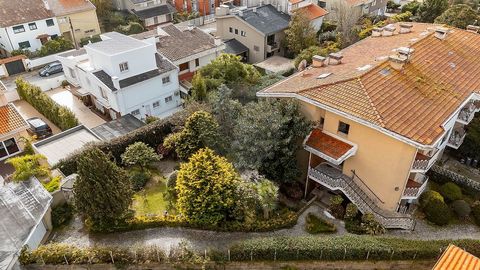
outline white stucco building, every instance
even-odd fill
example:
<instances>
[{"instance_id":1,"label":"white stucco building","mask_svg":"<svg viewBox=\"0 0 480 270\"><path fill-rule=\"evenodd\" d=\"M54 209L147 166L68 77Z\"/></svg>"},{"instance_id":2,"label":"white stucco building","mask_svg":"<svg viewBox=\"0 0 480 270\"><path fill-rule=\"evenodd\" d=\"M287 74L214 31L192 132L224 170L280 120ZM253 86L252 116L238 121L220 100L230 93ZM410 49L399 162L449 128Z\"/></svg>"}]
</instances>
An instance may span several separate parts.
<instances>
[{"instance_id":1,"label":"white stucco building","mask_svg":"<svg viewBox=\"0 0 480 270\"><path fill-rule=\"evenodd\" d=\"M32 51L40 49L42 45L52 38L56 38L60 35L60 31L57 20L51 10L47 2L40 0L16 0L14 1L1 1L0 10L0 55L8 56L11 51L21 49L26 49Z\"/></svg>"},{"instance_id":2,"label":"white stucco building","mask_svg":"<svg viewBox=\"0 0 480 270\"><path fill-rule=\"evenodd\" d=\"M157 52L154 38L139 40L114 32L101 34L102 41L87 45L81 50L66 53L58 56L64 68L66 78L73 85L81 88L77 90L83 97L84 102L92 106L109 118L114 119L129 113L140 119L144 119L149 115L161 117L167 116L178 110L181 105L181 100L179 92L178 69L173 63Z\"/></svg>"}]
</instances>

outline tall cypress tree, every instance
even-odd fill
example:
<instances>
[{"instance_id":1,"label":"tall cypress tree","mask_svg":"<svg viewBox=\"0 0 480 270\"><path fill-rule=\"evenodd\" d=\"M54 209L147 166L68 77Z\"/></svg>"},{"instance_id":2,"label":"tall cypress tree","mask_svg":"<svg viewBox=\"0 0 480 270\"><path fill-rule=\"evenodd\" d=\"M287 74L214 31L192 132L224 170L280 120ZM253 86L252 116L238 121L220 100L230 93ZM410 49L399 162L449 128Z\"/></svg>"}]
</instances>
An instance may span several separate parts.
<instances>
[{"instance_id":1,"label":"tall cypress tree","mask_svg":"<svg viewBox=\"0 0 480 270\"><path fill-rule=\"evenodd\" d=\"M129 179L125 171L117 166L108 156L97 148L92 148L84 153L80 159L78 165L78 177L74 187L74 199L76 209L86 217L91 222L96 225L102 226L106 226L120 220L124 219L127 213L132 200L133 192L131 188Z\"/></svg>"}]
</instances>

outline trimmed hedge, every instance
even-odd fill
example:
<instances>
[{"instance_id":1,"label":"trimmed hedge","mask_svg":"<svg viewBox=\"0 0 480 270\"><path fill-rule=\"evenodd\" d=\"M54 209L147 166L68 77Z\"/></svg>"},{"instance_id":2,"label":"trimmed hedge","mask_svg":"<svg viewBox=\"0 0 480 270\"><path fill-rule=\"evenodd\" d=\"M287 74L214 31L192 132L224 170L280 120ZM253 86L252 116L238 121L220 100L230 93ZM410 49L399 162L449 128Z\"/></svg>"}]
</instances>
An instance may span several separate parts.
<instances>
[{"instance_id":1,"label":"trimmed hedge","mask_svg":"<svg viewBox=\"0 0 480 270\"><path fill-rule=\"evenodd\" d=\"M74 127L78 125L79 121L71 110L67 106L62 106L57 103L50 97L46 94L38 87L31 84L27 82L21 78L17 78L15 82L16 82L17 91L20 97L26 101L31 105L43 115L62 130L66 130Z\"/></svg>"},{"instance_id":2,"label":"trimmed hedge","mask_svg":"<svg viewBox=\"0 0 480 270\"><path fill-rule=\"evenodd\" d=\"M410 240L395 238L384 238L365 236L317 237L311 235L306 237L283 237L261 238L247 240L233 245L230 250L230 257L232 261L270 261L275 259L280 261L303 260L364 260L368 258L370 260L403 260L426 259L437 259L443 250L451 243L456 245L477 256L480 256L480 241L476 240L434 240L430 241ZM219 252L213 260L225 260L227 254Z\"/></svg>"},{"instance_id":3,"label":"trimmed hedge","mask_svg":"<svg viewBox=\"0 0 480 270\"><path fill-rule=\"evenodd\" d=\"M139 216L118 224L112 224L105 227L96 226L87 222L86 224L90 231L103 233L124 231L141 230L149 228L164 227L180 227L216 231L241 232L264 232L293 227L297 222L298 218L298 214L290 210L286 210L281 213L266 220L257 220L249 224L238 222L227 222L223 223L219 226L200 224L185 221L184 219L179 216L167 215L163 216L159 215L155 216Z\"/></svg>"},{"instance_id":4,"label":"trimmed hedge","mask_svg":"<svg viewBox=\"0 0 480 270\"><path fill-rule=\"evenodd\" d=\"M117 163L121 163L121 155L130 144L137 142L143 142L151 147L155 148L160 144L162 144L165 137L172 132L174 125L170 122L170 118L160 120L153 122L127 134L111 140L98 143L89 144L89 145L83 148L64 159L59 161L54 167L60 169L65 175L69 175L77 171L77 163L84 151L90 147L97 147L102 151L106 153L111 153Z\"/></svg>"}]
</instances>

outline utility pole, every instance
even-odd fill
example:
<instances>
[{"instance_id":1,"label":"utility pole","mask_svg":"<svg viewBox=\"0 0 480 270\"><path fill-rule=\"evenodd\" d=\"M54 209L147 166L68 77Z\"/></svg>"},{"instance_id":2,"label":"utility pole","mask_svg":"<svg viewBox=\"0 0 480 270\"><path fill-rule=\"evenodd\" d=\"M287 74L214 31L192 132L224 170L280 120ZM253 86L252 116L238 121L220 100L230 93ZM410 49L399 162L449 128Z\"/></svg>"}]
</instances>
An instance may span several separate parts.
<instances>
[{"instance_id":1,"label":"utility pole","mask_svg":"<svg viewBox=\"0 0 480 270\"><path fill-rule=\"evenodd\" d=\"M75 36L74 30L71 19L72 18L68 17L70 27L72 35L73 41L75 45L75 48L78 50L79 49L78 46Z\"/></svg>"}]
</instances>

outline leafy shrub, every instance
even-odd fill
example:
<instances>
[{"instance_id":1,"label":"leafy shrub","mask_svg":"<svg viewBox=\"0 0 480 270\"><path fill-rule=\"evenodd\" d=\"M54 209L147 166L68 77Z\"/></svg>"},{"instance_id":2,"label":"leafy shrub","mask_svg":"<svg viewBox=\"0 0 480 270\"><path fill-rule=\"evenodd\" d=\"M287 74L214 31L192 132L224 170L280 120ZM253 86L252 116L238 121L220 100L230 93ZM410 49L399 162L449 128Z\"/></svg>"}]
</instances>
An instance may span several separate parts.
<instances>
[{"instance_id":1,"label":"leafy shrub","mask_svg":"<svg viewBox=\"0 0 480 270\"><path fill-rule=\"evenodd\" d=\"M122 163L128 166L139 166L143 170L150 164L156 161L160 161L160 156L156 153L154 149L142 142L135 142L127 147L122 155L121 154Z\"/></svg>"},{"instance_id":2,"label":"leafy shrub","mask_svg":"<svg viewBox=\"0 0 480 270\"><path fill-rule=\"evenodd\" d=\"M471 212L471 208L469 204L463 200L456 200L458 201L454 201L451 206L452 206L453 210L457 216L458 218L463 219L467 218L470 214Z\"/></svg>"},{"instance_id":3,"label":"leafy shrub","mask_svg":"<svg viewBox=\"0 0 480 270\"><path fill-rule=\"evenodd\" d=\"M330 198L330 211L333 216L338 219L343 219L345 212L345 210L342 204L344 200L342 196L341 195L337 195Z\"/></svg>"},{"instance_id":4,"label":"leafy shrub","mask_svg":"<svg viewBox=\"0 0 480 270\"><path fill-rule=\"evenodd\" d=\"M421 4L417 1L411 1L413 2L408 2L408 3L402 6L401 12L403 13L407 12L411 12L413 15L417 15L416 14L420 5Z\"/></svg>"},{"instance_id":5,"label":"leafy shrub","mask_svg":"<svg viewBox=\"0 0 480 270\"><path fill-rule=\"evenodd\" d=\"M358 215L359 212L357 207L356 205L352 203L348 203L346 207L345 216L344 215L345 220L350 220L355 219Z\"/></svg>"},{"instance_id":6,"label":"leafy shrub","mask_svg":"<svg viewBox=\"0 0 480 270\"><path fill-rule=\"evenodd\" d=\"M403 13L397 14L395 15L390 18L393 22L407 22L411 21L412 16L413 16L411 12L408 11Z\"/></svg>"},{"instance_id":7,"label":"leafy shrub","mask_svg":"<svg viewBox=\"0 0 480 270\"><path fill-rule=\"evenodd\" d=\"M61 176L57 176L52 178L51 178L49 182L45 183L42 182L42 184L47 191L51 193L59 189L62 178Z\"/></svg>"},{"instance_id":8,"label":"leafy shrub","mask_svg":"<svg viewBox=\"0 0 480 270\"><path fill-rule=\"evenodd\" d=\"M367 213L362 216L361 228L362 227L364 231L364 233L371 235L375 235L384 234L386 230L385 229L375 218L374 215L370 213Z\"/></svg>"},{"instance_id":9,"label":"leafy shrub","mask_svg":"<svg viewBox=\"0 0 480 270\"><path fill-rule=\"evenodd\" d=\"M129 174L131 184L134 191L139 191L144 188L146 184L151 177L151 176L148 172L144 171L138 171L134 170Z\"/></svg>"},{"instance_id":10,"label":"leafy shrub","mask_svg":"<svg viewBox=\"0 0 480 270\"><path fill-rule=\"evenodd\" d=\"M90 43L94 43L102 41L100 35L95 35L93 36L81 38L80 43L80 44L82 47Z\"/></svg>"},{"instance_id":11,"label":"leafy shrub","mask_svg":"<svg viewBox=\"0 0 480 270\"><path fill-rule=\"evenodd\" d=\"M72 111L68 107L59 105L50 97L46 94L38 87L31 84L27 82L21 78L17 78L16 81L17 91L20 97L26 101L31 105L43 115L57 126L62 130L66 130L76 126L79 124L78 120Z\"/></svg>"},{"instance_id":12,"label":"leafy shrub","mask_svg":"<svg viewBox=\"0 0 480 270\"><path fill-rule=\"evenodd\" d=\"M398 7L399 9L401 5L396 3L395 2L390 0L390 1L387 2L387 8L388 10L392 10L393 11L398 9Z\"/></svg>"},{"instance_id":13,"label":"leafy shrub","mask_svg":"<svg viewBox=\"0 0 480 270\"><path fill-rule=\"evenodd\" d=\"M114 31L127 35L137 34L143 32L144 30L144 28L140 23L136 22L130 22L126 25L120 25L115 28Z\"/></svg>"},{"instance_id":14,"label":"leafy shrub","mask_svg":"<svg viewBox=\"0 0 480 270\"><path fill-rule=\"evenodd\" d=\"M167 187L172 188L173 188L177 185L176 184L178 173L178 171L176 170L172 172L169 176L167 182Z\"/></svg>"},{"instance_id":15,"label":"leafy shrub","mask_svg":"<svg viewBox=\"0 0 480 270\"><path fill-rule=\"evenodd\" d=\"M47 165L44 165L45 161L45 156L38 154L33 155L26 155L10 158L5 162L10 164L14 167L15 171L12 177L14 181L24 181L29 179L33 176L38 177L43 177L49 175L50 171Z\"/></svg>"},{"instance_id":16,"label":"leafy shrub","mask_svg":"<svg viewBox=\"0 0 480 270\"><path fill-rule=\"evenodd\" d=\"M42 46L38 52L38 56L42 57L45 56L61 52L75 48L72 42L61 37L58 38L49 40L44 44Z\"/></svg>"},{"instance_id":17,"label":"leafy shrub","mask_svg":"<svg viewBox=\"0 0 480 270\"><path fill-rule=\"evenodd\" d=\"M331 233L336 232L337 229L336 229L335 225L330 222L327 221L322 219L311 213L307 213L309 214L306 216L306 220L305 227L306 231L311 234L326 233Z\"/></svg>"},{"instance_id":18,"label":"leafy shrub","mask_svg":"<svg viewBox=\"0 0 480 270\"><path fill-rule=\"evenodd\" d=\"M449 223L452 218L452 214L450 209L445 203L438 200L432 200L424 207L424 211L426 215L427 220L428 220L433 223L441 226L446 225Z\"/></svg>"},{"instance_id":19,"label":"leafy shrub","mask_svg":"<svg viewBox=\"0 0 480 270\"><path fill-rule=\"evenodd\" d=\"M453 182L449 182L444 184L440 187L440 192L443 197L448 201L451 202L453 201L462 199L463 195L460 187L454 183Z\"/></svg>"},{"instance_id":20,"label":"leafy shrub","mask_svg":"<svg viewBox=\"0 0 480 270\"><path fill-rule=\"evenodd\" d=\"M480 201L476 201L472 206L472 214L474 219L476 223L476 224L480 226Z\"/></svg>"},{"instance_id":21,"label":"leafy shrub","mask_svg":"<svg viewBox=\"0 0 480 270\"><path fill-rule=\"evenodd\" d=\"M345 220L345 228L349 233L356 234L364 234L364 229L361 225L361 222L359 218L355 218L353 219L349 219Z\"/></svg>"},{"instance_id":22,"label":"leafy shrub","mask_svg":"<svg viewBox=\"0 0 480 270\"><path fill-rule=\"evenodd\" d=\"M67 203L57 206L52 209L52 222L53 228L58 228L64 225L69 223L73 216L73 209L71 205Z\"/></svg>"},{"instance_id":23,"label":"leafy shrub","mask_svg":"<svg viewBox=\"0 0 480 270\"><path fill-rule=\"evenodd\" d=\"M419 203L421 207L425 207L428 203L434 200L438 200L439 201L444 202L444 199L441 194L437 192L432 190L429 190L422 193L419 199Z\"/></svg>"}]
</instances>

